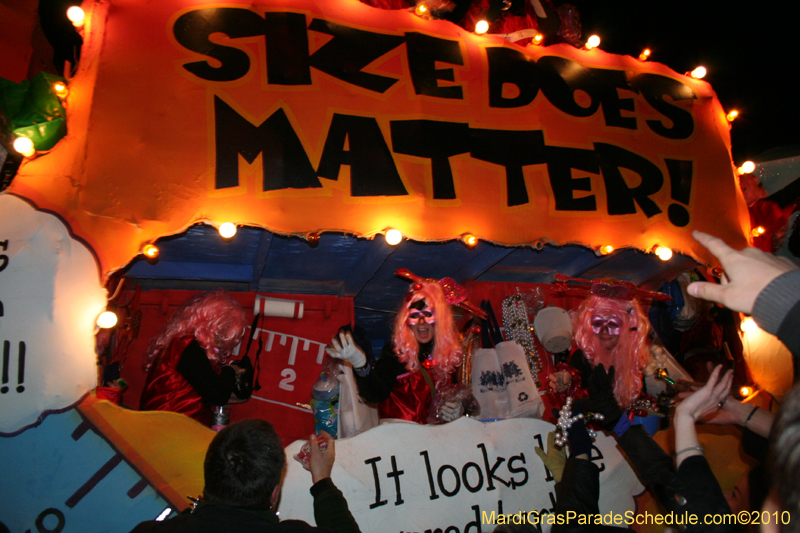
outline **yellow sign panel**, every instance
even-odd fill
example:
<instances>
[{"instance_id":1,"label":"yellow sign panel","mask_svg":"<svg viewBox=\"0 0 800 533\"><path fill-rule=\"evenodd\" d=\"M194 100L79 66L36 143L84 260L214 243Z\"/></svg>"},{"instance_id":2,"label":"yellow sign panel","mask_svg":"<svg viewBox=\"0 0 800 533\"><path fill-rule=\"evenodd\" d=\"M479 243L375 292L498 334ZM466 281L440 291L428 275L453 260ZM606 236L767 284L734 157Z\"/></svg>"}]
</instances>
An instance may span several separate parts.
<instances>
[{"instance_id":1,"label":"yellow sign panel","mask_svg":"<svg viewBox=\"0 0 800 533\"><path fill-rule=\"evenodd\" d=\"M370 237L392 226L414 240L446 240L468 233L490 241L512 245L550 242L650 249L657 243L706 259L690 232L698 228L743 247L748 215L735 181L726 115L708 83L680 75L662 65L567 45L519 47L499 37L475 35L447 22L420 19L411 12L374 9L355 0L264 0L219 4L166 0L154 4L127 0L91 4L79 72L72 81L68 101L68 135L53 151L24 165L10 190L66 218L76 235L93 245L105 274L127 264L144 243L179 232L197 221L256 225L284 234L337 230Z\"/></svg>"}]
</instances>

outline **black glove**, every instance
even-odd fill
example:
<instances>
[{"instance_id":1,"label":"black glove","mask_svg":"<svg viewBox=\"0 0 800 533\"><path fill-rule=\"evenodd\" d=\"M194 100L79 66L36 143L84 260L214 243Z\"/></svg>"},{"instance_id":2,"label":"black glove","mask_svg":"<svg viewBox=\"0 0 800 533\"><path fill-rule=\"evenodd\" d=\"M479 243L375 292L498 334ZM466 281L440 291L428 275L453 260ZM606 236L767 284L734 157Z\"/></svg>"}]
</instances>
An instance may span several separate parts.
<instances>
[{"instance_id":1,"label":"black glove","mask_svg":"<svg viewBox=\"0 0 800 533\"><path fill-rule=\"evenodd\" d=\"M572 426L567 430L567 434L571 452L571 456L576 456L582 454L591 455L592 441L587 429L584 419L579 419L572 423ZM577 414L585 413L584 408L585 400L578 400L573 402L572 417L579 415Z\"/></svg>"},{"instance_id":2,"label":"black glove","mask_svg":"<svg viewBox=\"0 0 800 533\"><path fill-rule=\"evenodd\" d=\"M245 355L241 360L232 362L231 365L246 370L242 373L237 373L236 376L235 390L233 392L237 398L244 400L249 399L253 391L253 386L254 370L250 360L249 356Z\"/></svg>"},{"instance_id":3,"label":"black glove","mask_svg":"<svg viewBox=\"0 0 800 533\"><path fill-rule=\"evenodd\" d=\"M615 426L624 412L617 402L614 393L614 381L615 369L612 365L607 373L603 365L599 364L594 369L588 383L589 397L584 406L587 411L601 414L605 417L600 426L606 430L612 430Z\"/></svg>"}]
</instances>

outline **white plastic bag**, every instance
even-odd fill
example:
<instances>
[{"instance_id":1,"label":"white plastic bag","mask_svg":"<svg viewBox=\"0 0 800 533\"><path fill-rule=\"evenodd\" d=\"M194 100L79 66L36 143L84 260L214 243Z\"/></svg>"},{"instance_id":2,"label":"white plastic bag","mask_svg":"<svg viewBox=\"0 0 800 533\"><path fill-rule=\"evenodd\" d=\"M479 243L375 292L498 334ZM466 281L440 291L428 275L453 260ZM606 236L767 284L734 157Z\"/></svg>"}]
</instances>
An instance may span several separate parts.
<instances>
[{"instance_id":1,"label":"white plastic bag","mask_svg":"<svg viewBox=\"0 0 800 533\"><path fill-rule=\"evenodd\" d=\"M339 414L339 421L338 438L344 438L354 436L378 425L379 417L377 408L365 403L358 393L351 364L347 363L340 365L342 372L337 376L340 383Z\"/></svg>"},{"instance_id":2,"label":"white plastic bag","mask_svg":"<svg viewBox=\"0 0 800 533\"><path fill-rule=\"evenodd\" d=\"M502 341L493 348L481 348L475 352L472 367L472 376L473 392L481 407L480 419L485 420L520 417L541 418L544 407L526 361L523 348L515 341Z\"/></svg>"}]
</instances>

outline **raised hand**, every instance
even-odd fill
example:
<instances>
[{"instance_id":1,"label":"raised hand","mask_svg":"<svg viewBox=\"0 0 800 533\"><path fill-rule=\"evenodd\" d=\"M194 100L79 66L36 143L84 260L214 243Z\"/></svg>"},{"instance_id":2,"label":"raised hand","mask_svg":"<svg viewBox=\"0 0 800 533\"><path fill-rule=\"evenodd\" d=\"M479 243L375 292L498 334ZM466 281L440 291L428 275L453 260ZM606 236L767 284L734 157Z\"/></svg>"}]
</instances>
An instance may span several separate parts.
<instances>
[{"instance_id":1,"label":"raised hand","mask_svg":"<svg viewBox=\"0 0 800 533\"><path fill-rule=\"evenodd\" d=\"M334 336L330 345L326 347L326 353L335 358L350 362L354 368L360 368L366 366L366 357L364 353L355 342L352 335L349 331L339 331L338 336Z\"/></svg>"},{"instance_id":2,"label":"raised hand","mask_svg":"<svg viewBox=\"0 0 800 533\"><path fill-rule=\"evenodd\" d=\"M725 272L721 285L705 282L693 282L686 288L690 295L719 303L735 311L751 314L758 295L772 280L784 273L799 268L787 258L781 258L754 248L749 248L739 251L733 249L720 239L698 231L693 231L693 237L719 260Z\"/></svg>"}]
</instances>

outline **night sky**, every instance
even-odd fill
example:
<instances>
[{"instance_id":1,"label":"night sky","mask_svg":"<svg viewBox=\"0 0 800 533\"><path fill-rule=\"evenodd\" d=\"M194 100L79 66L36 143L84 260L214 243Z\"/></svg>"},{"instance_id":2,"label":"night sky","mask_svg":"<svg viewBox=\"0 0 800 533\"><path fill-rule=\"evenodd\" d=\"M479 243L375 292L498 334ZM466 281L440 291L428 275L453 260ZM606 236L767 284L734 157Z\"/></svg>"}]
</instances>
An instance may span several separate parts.
<instances>
[{"instance_id":1,"label":"night sky","mask_svg":"<svg viewBox=\"0 0 800 533\"><path fill-rule=\"evenodd\" d=\"M800 144L800 101L796 84L799 59L794 54L800 34L796 31L797 9L789 2L762 3L750 2L748 12L732 3L714 2L663 2L623 0L574 0L581 14L584 38L595 32L602 37L600 48L608 52L637 56L645 47L652 50L651 60L662 63L679 73L687 72L701 64L709 70L704 80L711 84L725 109L738 109L741 115L733 124L731 135L734 161L739 164L768 150L783 146Z\"/></svg>"}]
</instances>

